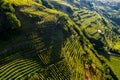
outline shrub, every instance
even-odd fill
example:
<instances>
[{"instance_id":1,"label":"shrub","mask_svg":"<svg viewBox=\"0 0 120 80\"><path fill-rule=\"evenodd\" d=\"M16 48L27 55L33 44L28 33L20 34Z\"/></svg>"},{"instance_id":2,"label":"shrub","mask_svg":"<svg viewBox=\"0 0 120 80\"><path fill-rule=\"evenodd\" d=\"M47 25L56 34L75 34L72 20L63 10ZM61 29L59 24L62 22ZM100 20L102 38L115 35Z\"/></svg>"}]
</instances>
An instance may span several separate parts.
<instances>
[{"instance_id":1,"label":"shrub","mask_svg":"<svg viewBox=\"0 0 120 80\"><path fill-rule=\"evenodd\" d=\"M6 23L5 21L6 24L5 25L9 27L10 27L11 30L16 29L21 26L21 24L17 17L12 13L7 12L6 14L5 12L6 18Z\"/></svg>"},{"instance_id":2,"label":"shrub","mask_svg":"<svg viewBox=\"0 0 120 80\"><path fill-rule=\"evenodd\" d=\"M21 24L19 20L14 13L15 11L15 10L12 5L13 4L7 3L3 0L0 0L0 33L1 39L5 39L4 38L6 39L10 36L13 31L21 26Z\"/></svg>"},{"instance_id":3,"label":"shrub","mask_svg":"<svg viewBox=\"0 0 120 80\"><path fill-rule=\"evenodd\" d=\"M5 12L15 12L15 10L12 5L13 4L7 3L6 3L2 0L0 2L0 11L4 13Z\"/></svg>"}]
</instances>

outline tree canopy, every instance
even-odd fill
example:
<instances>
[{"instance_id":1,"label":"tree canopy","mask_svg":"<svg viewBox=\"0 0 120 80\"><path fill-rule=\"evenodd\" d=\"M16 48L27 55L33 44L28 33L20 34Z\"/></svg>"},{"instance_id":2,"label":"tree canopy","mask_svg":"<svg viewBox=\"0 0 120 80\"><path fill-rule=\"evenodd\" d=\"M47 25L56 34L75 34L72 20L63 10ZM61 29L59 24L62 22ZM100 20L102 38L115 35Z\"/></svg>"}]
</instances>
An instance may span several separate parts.
<instances>
[{"instance_id":1,"label":"tree canopy","mask_svg":"<svg viewBox=\"0 0 120 80\"><path fill-rule=\"evenodd\" d=\"M9 36L10 38L10 36L14 30L20 27L21 27L21 23L19 19L17 18L15 14L15 10L12 4L8 3L7 4L4 0L0 0L0 37L1 35L0 39L7 39Z\"/></svg>"}]
</instances>

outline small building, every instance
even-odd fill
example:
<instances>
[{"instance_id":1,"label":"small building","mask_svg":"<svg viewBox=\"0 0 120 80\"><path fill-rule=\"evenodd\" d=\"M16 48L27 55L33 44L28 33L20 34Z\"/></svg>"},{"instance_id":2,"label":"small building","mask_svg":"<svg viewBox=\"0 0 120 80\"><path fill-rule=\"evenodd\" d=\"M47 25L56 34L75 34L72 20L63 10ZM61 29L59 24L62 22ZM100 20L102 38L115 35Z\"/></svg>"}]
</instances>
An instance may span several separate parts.
<instances>
[{"instance_id":1,"label":"small building","mask_svg":"<svg viewBox=\"0 0 120 80\"><path fill-rule=\"evenodd\" d=\"M103 31L99 30L98 29L98 33L101 33Z\"/></svg>"}]
</instances>

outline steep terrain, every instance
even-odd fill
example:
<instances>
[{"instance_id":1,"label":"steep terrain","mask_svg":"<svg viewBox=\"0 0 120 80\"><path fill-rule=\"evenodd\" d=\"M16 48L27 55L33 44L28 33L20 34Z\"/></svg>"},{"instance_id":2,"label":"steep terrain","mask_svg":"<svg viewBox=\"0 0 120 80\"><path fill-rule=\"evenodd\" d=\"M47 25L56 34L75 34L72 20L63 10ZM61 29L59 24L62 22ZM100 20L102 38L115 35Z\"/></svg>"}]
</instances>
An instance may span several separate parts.
<instances>
[{"instance_id":1,"label":"steep terrain","mask_svg":"<svg viewBox=\"0 0 120 80\"><path fill-rule=\"evenodd\" d=\"M120 74L118 66L120 61L118 55L119 57L119 34L114 31L115 25L109 21L109 19L103 14L99 8L94 7L89 1L69 0L13 0L4 0L4 3L8 3L13 6L15 10L14 14L21 23L21 27L16 30L12 34L7 40L0 40L0 79L3 80L13 79L39 80L112 80L110 79L116 80L120 79ZM108 53L112 53L113 51L118 57L109 55Z\"/></svg>"}]
</instances>

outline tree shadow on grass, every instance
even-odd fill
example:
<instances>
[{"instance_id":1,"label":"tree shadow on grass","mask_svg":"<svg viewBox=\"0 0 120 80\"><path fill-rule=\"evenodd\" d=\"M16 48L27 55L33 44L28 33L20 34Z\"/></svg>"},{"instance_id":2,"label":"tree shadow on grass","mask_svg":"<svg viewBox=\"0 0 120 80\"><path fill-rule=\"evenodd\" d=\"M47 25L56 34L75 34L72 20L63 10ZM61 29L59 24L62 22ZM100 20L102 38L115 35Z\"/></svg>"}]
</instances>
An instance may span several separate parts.
<instances>
[{"instance_id":1,"label":"tree shadow on grass","mask_svg":"<svg viewBox=\"0 0 120 80\"><path fill-rule=\"evenodd\" d=\"M107 59L110 60L110 55L107 54L109 53L105 51L103 47L104 47L104 43L99 39L97 40L93 38L88 37L86 33L85 32L84 30L83 32L84 34L87 38L93 45L94 49L96 50L99 55L101 55Z\"/></svg>"}]
</instances>

